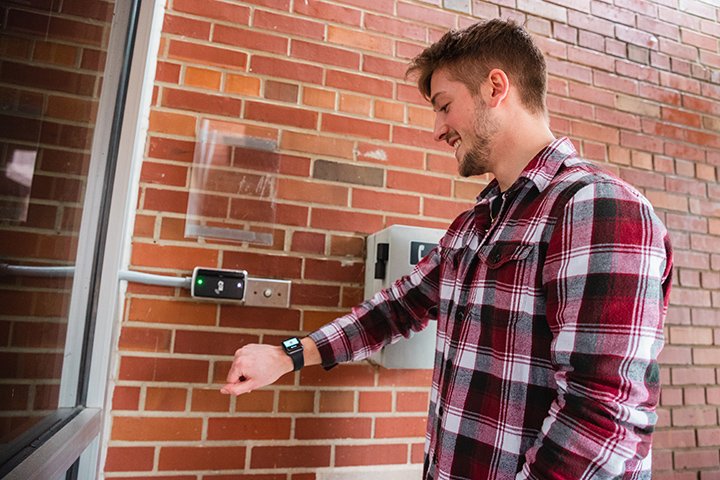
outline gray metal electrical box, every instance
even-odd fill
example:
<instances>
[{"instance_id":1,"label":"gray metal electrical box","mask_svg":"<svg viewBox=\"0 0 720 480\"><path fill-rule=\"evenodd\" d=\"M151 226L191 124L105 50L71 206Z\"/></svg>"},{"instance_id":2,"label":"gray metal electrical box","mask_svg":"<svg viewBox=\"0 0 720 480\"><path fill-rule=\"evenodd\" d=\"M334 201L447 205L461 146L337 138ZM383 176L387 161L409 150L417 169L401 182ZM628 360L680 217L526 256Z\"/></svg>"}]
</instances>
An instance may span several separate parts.
<instances>
[{"instance_id":1,"label":"gray metal electrical box","mask_svg":"<svg viewBox=\"0 0 720 480\"><path fill-rule=\"evenodd\" d=\"M368 236L367 241L365 284L365 298L369 299L380 290L388 287L397 279L410 273L419 260L434 248L444 234L446 230L395 225ZM436 319L432 319L424 330L413 334L409 339L402 339L397 343L387 346L379 353L370 358L387 368L429 369L433 368L437 327Z\"/></svg>"}]
</instances>

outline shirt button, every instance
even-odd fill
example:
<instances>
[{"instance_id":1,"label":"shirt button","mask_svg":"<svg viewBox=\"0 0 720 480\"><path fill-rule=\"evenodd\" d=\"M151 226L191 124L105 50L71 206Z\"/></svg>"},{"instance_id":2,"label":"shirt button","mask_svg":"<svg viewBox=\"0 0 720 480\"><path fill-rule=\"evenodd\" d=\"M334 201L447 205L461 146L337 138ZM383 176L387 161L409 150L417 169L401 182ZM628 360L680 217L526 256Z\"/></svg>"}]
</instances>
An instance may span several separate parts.
<instances>
[{"instance_id":1,"label":"shirt button","mask_svg":"<svg viewBox=\"0 0 720 480\"><path fill-rule=\"evenodd\" d=\"M491 262L495 263L499 261L501 257L500 252L495 251L490 257Z\"/></svg>"},{"instance_id":2,"label":"shirt button","mask_svg":"<svg viewBox=\"0 0 720 480\"><path fill-rule=\"evenodd\" d=\"M456 321L461 321L464 317L464 310L460 308L456 310L455 317Z\"/></svg>"},{"instance_id":3,"label":"shirt button","mask_svg":"<svg viewBox=\"0 0 720 480\"><path fill-rule=\"evenodd\" d=\"M442 406L440 406L438 412L438 416L441 417L444 415L444 410Z\"/></svg>"}]
</instances>

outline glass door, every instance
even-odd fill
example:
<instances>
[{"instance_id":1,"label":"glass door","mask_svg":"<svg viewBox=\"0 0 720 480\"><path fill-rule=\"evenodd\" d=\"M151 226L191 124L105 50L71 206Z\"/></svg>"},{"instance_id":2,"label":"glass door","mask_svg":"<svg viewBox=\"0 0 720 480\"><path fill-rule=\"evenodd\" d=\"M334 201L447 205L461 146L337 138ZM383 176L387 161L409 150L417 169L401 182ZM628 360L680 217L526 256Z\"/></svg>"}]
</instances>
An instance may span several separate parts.
<instances>
[{"instance_id":1,"label":"glass door","mask_svg":"<svg viewBox=\"0 0 720 480\"><path fill-rule=\"evenodd\" d=\"M123 5L118 20L115 0L53 0L39 1L0 1L0 409L0 478L50 438L73 418L82 415L93 325L93 303L104 242L102 225L106 220L122 109L133 34L133 9Z\"/></svg>"}]
</instances>

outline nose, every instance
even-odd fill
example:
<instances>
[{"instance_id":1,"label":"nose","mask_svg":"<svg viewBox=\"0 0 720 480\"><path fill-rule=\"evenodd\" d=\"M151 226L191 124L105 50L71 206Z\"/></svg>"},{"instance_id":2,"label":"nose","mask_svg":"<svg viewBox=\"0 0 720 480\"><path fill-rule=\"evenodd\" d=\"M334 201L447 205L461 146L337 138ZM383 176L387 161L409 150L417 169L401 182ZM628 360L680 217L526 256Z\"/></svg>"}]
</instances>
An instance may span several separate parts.
<instances>
[{"instance_id":1,"label":"nose","mask_svg":"<svg viewBox=\"0 0 720 480\"><path fill-rule=\"evenodd\" d=\"M441 115L436 114L435 118L435 122L434 126L433 135L434 140L439 142L446 140L447 135L449 130L443 119Z\"/></svg>"}]
</instances>

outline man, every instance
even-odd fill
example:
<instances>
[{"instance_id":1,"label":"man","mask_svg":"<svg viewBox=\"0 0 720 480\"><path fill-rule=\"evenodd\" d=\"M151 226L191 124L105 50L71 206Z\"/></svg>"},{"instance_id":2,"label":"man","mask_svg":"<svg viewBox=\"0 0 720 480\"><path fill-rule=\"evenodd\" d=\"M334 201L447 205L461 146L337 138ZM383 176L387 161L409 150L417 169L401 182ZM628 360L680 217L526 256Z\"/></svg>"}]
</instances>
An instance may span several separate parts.
<instances>
[{"instance_id":1,"label":"man","mask_svg":"<svg viewBox=\"0 0 720 480\"><path fill-rule=\"evenodd\" d=\"M667 232L646 199L626 183L579 159L569 139L555 139L549 128L545 104L546 78L544 58L524 29L510 21L492 20L449 33L414 59L409 71L417 74L420 91L430 100L436 113L434 137L454 148L461 176L491 173L496 177L479 196L476 206L455 219L438 245L411 273L347 314L302 339L303 353L268 345L249 345L237 351L223 391L237 395L268 384L304 363L331 367L339 362L363 359L387 344L426 327L429 315L437 317L438 331L427 434L424 479L560 479L650 478L650 445L659 393L658 355L663 343L662 326L670 291L672 257Z\"/></svg>"}]
</instances>

